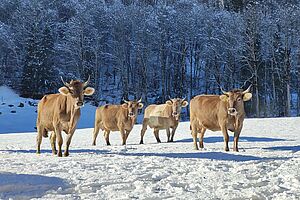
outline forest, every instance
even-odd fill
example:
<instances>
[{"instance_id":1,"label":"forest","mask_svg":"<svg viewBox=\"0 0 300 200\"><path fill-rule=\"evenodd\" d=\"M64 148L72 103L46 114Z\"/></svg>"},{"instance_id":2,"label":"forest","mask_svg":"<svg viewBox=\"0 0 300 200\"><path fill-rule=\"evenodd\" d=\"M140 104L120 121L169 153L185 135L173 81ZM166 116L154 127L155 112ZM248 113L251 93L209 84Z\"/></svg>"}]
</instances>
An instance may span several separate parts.
<instances>
[{"instance_id":1,"label":"forest","mask_svg":"<svg viewBox=\"0 0 300 200\"><path fill-rule=\"evenodd\" d=\"M0 0L0 85L6 85L16 90L23 97L38 99L48 93L55 93L62 84L60 77L67 81L74 79L86 80L90 76L92 85L98 92L90 99L95 105L107 103L120 103L122 99L137 99L141 97L145 104L162 103L170 97L184 97L188 100L199 94L221 94L221 88L227 91L236 88L245 89L252 84L253 99L246 103L247 117L269 117L300 116L300 0L294 0L138 0Z\"/></svg>"}]
</instances>

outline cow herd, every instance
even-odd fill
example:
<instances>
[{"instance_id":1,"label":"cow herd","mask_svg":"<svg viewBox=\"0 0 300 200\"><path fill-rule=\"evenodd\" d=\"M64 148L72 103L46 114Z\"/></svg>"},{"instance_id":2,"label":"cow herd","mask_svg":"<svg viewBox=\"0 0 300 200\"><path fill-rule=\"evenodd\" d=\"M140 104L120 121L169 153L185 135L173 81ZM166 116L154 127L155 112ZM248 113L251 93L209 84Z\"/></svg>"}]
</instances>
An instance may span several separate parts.
<instances>
[{"instance_id":1,"label":"cow herd","mask_svg":"<svg viewBox=\"0 0 300 200\"><path fill-rule=\"evenodd\" d=\"M252 96L250 92L251 85L245 91L237 89L226 92L222 90L223 95L199 95L192 98L190 102L190 128L192 133L194 149L204 148L203 140L205 131L208 129L214 131L222 131L224 137L225 151L229 151L228 143L229 141L228 130L234 132L234 143L233 150L238 152L238 142L240 133L242 129L245 115L244 102L250 100ZM59 89L59 93L46 95L42 98L38 105L37 128L37 152L39 155L42 137L48 137L48 132L51 132L50 141L53 155L62 156L62 150L63 138L61 132L64 131L67 135L64 156L68 156L70 143L80 117L80 109L84 103L84 96L89 96L94 94L94 88L88 87L90 78L85 82L81 82L77 80L67 83L62 79L64 86ZM107 145L110 145L109 137L110 131L120 131L122 139L122 144L125 145L128 137L136 121L138 110L143 108L143 103L139 100L130 101L124 100L124 104L118 105L104 105L96 109L95 120L95 125L93 135L93 145L96 145L97 136L100 130L104 131L104 136ZM149 105L145 110L141 133L140 145L144 143L144 135L148 126L154 130L154 134L157 142L161 142L159 135L159 130L165 130L167 134L167 142L173 142L176 129L179 123L181 110L189 104L185 99L177 98L169 99L164 104L156 105ZM199 136L199 147L196 141ZM58 144L58 151L55 145Z\"/></svg>"}]
</instances>

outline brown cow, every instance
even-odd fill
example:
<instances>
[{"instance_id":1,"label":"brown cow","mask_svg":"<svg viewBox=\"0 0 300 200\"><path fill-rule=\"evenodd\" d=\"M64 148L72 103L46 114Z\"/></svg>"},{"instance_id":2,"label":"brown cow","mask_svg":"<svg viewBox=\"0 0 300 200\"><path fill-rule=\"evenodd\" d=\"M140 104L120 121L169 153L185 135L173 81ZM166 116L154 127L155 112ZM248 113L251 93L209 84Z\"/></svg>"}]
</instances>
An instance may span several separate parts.
<instances>
[{"instance_id":1,"label":"brown cow","mask_svg":"<svg viewBox=\"0 0 300 200\"><path fill-rule=\"evenodd\" d=\"M92 145L96 145L96 140L100 129L104 131L104 135L107 145L110 145L109 138L110 131L120 131L122 138L122 145L125 145L128 137L136 121L138 109L142 109L143 105L140 100L138 101L128 101L124 100L125 103L121 105L105 105L97 108L95 118L95 126L93 136L93 141Z\"/></svg>"},{"instance_id":2,"label":"brown cow","mask_svg":"<svg viewBox=\"0 0 300 200\"><path fill-rule=\"evenodd\" d=\"M64 156L69 156L69 147L71 140L76 128L76 126L80 116L80 109L84 103L84 95L91 95L95 92L94 88L87 87L90 77L86 82L83 83L77 80L66 83L62 80L65 86L58 89L60 93L56 94L52 94L46 95L42 98L38 105L37 129L38 133L37 138L37 153L40 154L40 147L42 140L42 136L48 137L48 131L52 131L55 132L51 134L50 140L53 154L57 154L60 158L62 155L62 149L63 139L61 133L63 130L67 135L66 148L64 152ZM58 142L58 153L56 150L56 137Z\"/></svg>"},{"instance_id":3,"label":"brown cow","mask_svg":"<svg viewBox=\"0 0 300 200\"><path fill-rule=\"evenodd\" d=\"M169 142L173 142L174 137L176 129L178 125L180 118L181 108L187 106L188 102L183 99L178 98L167 100L165 104L157 105L149 105L145 110L144 118L141 133L141 137L140 144L143 144L143 138L148 125L150 128L154 128L154 134L158 143L160 143L161 142L159 136L159 130L165 129L166 130L168 139L166 140ZM172 128L172 133L170 133L170 128Z\"/></svg>"},{"instance_id":4,"label":"brown cow","mask_svg":"<svg viewBox=\"0 0 300 200\"><path fill-rule=\"evenodd\" d=\"M190 103L190 120L193 139L195 149L198 150L197 139L197 133L199 133L199 144L200 148L204 148L203 141L204 134L207 129L214 131L222 131L224 137L225 147L225 151L229 151L228 143L229 139L227 130L234 132L234 143L233 150L238 152L238 144L239 136L243 126L244 116L245 118L244 102L248 101L252 98L252 94L250 92L251 85L247 90L243 91L244 90L237 89L227 92L221 91L225 94L218 96L220 95L200 95L193 98Z\"/></svg>"}]
</instances>

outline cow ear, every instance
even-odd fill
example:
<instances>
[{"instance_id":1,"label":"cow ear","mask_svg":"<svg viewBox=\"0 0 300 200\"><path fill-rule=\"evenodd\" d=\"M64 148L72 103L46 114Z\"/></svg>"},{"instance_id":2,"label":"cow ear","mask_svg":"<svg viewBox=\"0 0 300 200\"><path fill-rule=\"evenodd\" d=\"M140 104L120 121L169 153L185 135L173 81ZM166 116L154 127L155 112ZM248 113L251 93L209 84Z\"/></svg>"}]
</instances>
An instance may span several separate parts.
<instances>
[{"instance_id":1,"label":"cow ear","mask_svg":"<svg viewBox=\"0 0 300 200\"><path fill-rule=\"evenodd\" d=\"M95 91L95 89L91 87L87 87L84 91L84 95L89 96L93 95Z\"/></svg>"},{"instance_id":2,"label":"cow ear","mask_svg":"<svg viewBox=\"0 0 300 200\"><path fill-rule=\"evenodd\" d=\"M128 104L127 103L123 103L121 106L123 107L121 108L128 109Z\"/></svg>"},{"instance_id":3,"label":"cow ear","mask_svg":"<svg viewBox=\"0 0 300 200\"><path fill-rule=\"evenodd\" d=\"M173 104L172 101L168 100L167 99L166 104L171 106Z\"/></svg>"},{"instance_id":4,"label":"cow ear","mask_svg":"<svg viewBox=\"0 0 300 200\"><path fill-rule=\"evenodd\" d=\"M249 101L252 97L252 93L245 93L243 96L243 101Z\"/></svg>"},{"instance_id":5,"label":"cow ear","mask_svg":"<svg viewBox=\"0 0 300 200\"><path fill-rule=\"evenodd\" d=\"M57 90L61 93L59 94L65 95L65 96L69 94L69 89L68 88L63 86L64 87L59 88L59 90Z\"/></svg>"},{"instance_id":6,"label":"cow ear","mask_svg":"<svg viewBox=\"0 0 300 200\"><path fill-rule=\"evenodd\" d=\"M183 101L181 105L181 107L185 107L188 106L188 102L187 101Z\"/></svg>"},{"instance_id":7,"label":"cow ear","mask_svg":"<svg viewBox=\"0 0 300 200\"><path fill-rule=\"evenodd\" d=\"M222 99L220 100L224 102L228 101L228 96L226 95L220 95L220 97L218 98Z\"/></svg>"},{"instance_id":8,"label":"cow ear","mask_svg":"<svg viewBox=\"0 0 300 200\"><path fill-rule=\"evenodd\" d=\"M138 103L138 109L142 109L144 105L142 104L144 103Z\"/></svg>"}]
</instances>

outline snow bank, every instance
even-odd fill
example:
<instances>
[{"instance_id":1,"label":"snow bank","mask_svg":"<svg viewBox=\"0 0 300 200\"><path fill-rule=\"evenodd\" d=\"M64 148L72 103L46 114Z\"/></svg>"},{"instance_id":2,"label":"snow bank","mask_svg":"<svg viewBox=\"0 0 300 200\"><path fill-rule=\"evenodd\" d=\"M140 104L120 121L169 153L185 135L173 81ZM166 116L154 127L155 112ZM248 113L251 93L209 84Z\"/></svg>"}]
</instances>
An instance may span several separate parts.
<instances>
[{"instance_id":1,"label":"snow bank","mask_svg":"<svg viewBox=\"0 0 300 200\"><path fill-rule=\"evenodd\" d=\"M30 99L22 98L17 94L13 90L6 86L1 86L0 89L0 133L11 133L28 132L32 132L36 131L35 126L36 128L37 108L38 101ZM82 114L78 124L78 128L89 128L94 126L94 115L96 107L89 104L85 104L85 105L82 109Z\"/></svg>"},{"instance_id":2,"label":"snow bank","mask_svg":"<svg viewBox=\"0 0 300 200\"><path fill-rule=\"evenodd\" d=\"M41 197L45 195L49 191L53 192L57 190L60 191L66 190L69 186L64 180L56 177L50 177L38 175L19 174L11 173L0 172L0 199L4 199L8 197L14 199L27 199Z\"/></svg>"}]
</instances>

